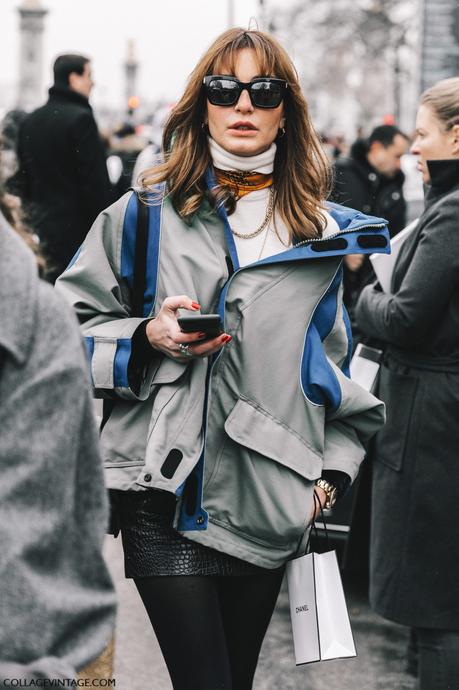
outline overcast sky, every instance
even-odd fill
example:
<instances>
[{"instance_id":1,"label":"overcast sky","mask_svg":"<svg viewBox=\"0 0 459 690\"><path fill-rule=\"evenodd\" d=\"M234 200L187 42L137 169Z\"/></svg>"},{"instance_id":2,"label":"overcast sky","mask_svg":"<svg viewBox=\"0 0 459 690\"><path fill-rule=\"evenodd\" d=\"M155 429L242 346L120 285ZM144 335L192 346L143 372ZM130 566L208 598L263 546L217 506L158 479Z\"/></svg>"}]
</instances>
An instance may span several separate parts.
<instances>
[{"instance_id":1,"label":"overcast sky","mask_svg":"<svg viewBox=\"0 0 459 690\"><path fill-rule=\"evenodd\" d=\"M214 38L228 27L228 0L110 0L41 0L41 5L50 11L45 20L44 47L44 87L49 87L51 79L51 64L56 55L63 52L80 52L92 57L96 86L93 96L95 104L106 103L114 107L123 105L124 86L122 65L126 55L128 38L135 39L137 56L140 63L138 83L139 96L152 100L163 98L173 101L180 94L186 78L199 57ZM0 87L10 102L15 97L18 69L19 39L19 19L17 9L22 0L0 0L1 39L0 44ZM258 11L258 0L233 0L235 24L246 27ZM282 6L294 4L295 0L279 0ZM264 0L268 7L276 6L276 0Z\"/></svg>"}]
</instances>

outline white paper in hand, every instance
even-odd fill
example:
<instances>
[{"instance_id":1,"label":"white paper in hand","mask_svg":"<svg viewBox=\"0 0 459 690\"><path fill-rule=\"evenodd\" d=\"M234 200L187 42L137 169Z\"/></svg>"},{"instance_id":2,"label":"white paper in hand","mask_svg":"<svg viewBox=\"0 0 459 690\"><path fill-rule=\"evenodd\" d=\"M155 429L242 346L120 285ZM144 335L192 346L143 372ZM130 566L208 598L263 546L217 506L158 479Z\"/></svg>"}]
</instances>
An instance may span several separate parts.
<instances>
[{"instance_id":1,"label":"white paper in hand","mask_svg":"<svg viewBox=\"0 0 459 690\"><path fill-rule=\"evenodd\" d=\"M374 391L382 357L382 350L358 343L350 364L350 378L366 390L370 392Z\"/></svg>"},{"instance_id":2,"label":"white paper in hand","mask_svg":"<svg viewBox=\"0 0 459 690\"><path fill-rule=\"evenodd\" d=\"M390 293L392 275L398 255L403 244L407 238L416 227L419 219L417 218L408 225L391 240L391 254L374 254L370 255L370 260L378 280L384 292Z\"/></svg>"}]
</instances>

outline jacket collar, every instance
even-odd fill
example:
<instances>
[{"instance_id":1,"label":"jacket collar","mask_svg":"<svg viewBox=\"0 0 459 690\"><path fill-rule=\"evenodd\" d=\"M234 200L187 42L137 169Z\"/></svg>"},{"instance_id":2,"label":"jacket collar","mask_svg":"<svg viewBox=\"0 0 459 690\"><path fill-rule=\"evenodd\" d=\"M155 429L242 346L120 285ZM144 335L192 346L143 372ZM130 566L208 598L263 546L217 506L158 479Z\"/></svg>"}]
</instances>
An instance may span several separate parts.
<instances>
[{"instance_id":1,"label":"jacket collar","mask_svg":"<svg viewBox=\"0 0 459 690\"><path fill-rule=\"evenodd\" d=\"M426 202L431 203L448 192L459 186L459 158L443 160L431 160L427 162L431 183L428 189L426 197Z\"/></svg>"},{"instance_id":2,"label":"jacket collar","mask_svg":"<svg viewBox=\"0 0 459 690\"><path fill-rule=\"evenodd\" d=\"M92 108L87 98L81 94L69 88L53 85L49 90L49 96L50 100L56 100L72 102L78 104L87 108L92 111Z\"/></svg>"},{"instance_id":3,"label":"jacket collar","mask_svg":"<svg viewBox=\"0 0 459 690\"><path fill-rule=\"evenodd\" d=\"M37 273L35 258L23 241L9 225L0 211L0 347L6 349L13 358L21 365L26 359L31 345L34 328L34 320Z\"/></svg>"}]
</instances>

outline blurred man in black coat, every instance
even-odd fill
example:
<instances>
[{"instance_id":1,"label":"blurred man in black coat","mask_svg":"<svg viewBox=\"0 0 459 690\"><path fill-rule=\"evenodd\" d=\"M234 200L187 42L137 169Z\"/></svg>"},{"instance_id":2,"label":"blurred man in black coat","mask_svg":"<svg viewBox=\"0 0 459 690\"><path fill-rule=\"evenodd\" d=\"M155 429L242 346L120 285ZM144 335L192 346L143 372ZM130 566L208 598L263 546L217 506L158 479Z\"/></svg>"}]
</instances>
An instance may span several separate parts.
<instances>
[{"instance_id":1,"label":"blurred man in black coat","mask_svg":"<svg viewBox=\"0 0 459 690\"><path fill-rule=\"evenodd\" d=\"M42 244L49 268L47 277L52 283L65 268L83 241L95 218L111 201L111 188L106 166L104 149L88 98L93 86L90 60L82 55L60 55L54 63L54 85L49 91L49 99L47 103L30 114L21 126L18 145L19 170L8 184L8 188L22 198Z\"/></svg>"},{"instance_id":2,"label":"blurred man in black coat","mask_svg":"<svg viewBox=\"0 0 459 690\"><path fill-rule=\"evenodd\" d=\"M374 129L367 140L359 139L352 145L349 158L338 158L335 164L335 179L331 200L356 209L368 214L378 216L387 219L391 236L396 234L406 225L406 204L403 194L404 175L401 169L401 158L407 151L409 138L393 125L381 125ZM362 289L374 277L369 258L362 255L349 255L344 258L344 301L349 311L356 343L360 338L353 319L354 307Z\"/></svg>"}]
</instances>

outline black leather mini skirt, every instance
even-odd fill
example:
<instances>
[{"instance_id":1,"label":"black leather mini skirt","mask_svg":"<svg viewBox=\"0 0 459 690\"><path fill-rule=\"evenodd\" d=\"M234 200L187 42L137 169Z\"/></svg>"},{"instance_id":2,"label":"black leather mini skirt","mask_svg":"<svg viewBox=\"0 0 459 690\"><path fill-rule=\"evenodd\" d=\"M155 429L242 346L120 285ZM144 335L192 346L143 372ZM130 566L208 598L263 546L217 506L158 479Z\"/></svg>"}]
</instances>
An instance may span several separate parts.
<instances>
[{"instance_id":1,"label":"black leather mini skirt","mask_svg":"<svg viewBox=\"0 0 459 690\"><path fill-rule=\"evenodd\" d=\"M186 539L172 527L176 504L176 497L170 492L149 489L144 491L127 491L119 492L118 504L125 565L125 577L134 578L157 576L185 576L190 575L233 576L265 574L274 572Z\"/></svg>"}]
</instances>

